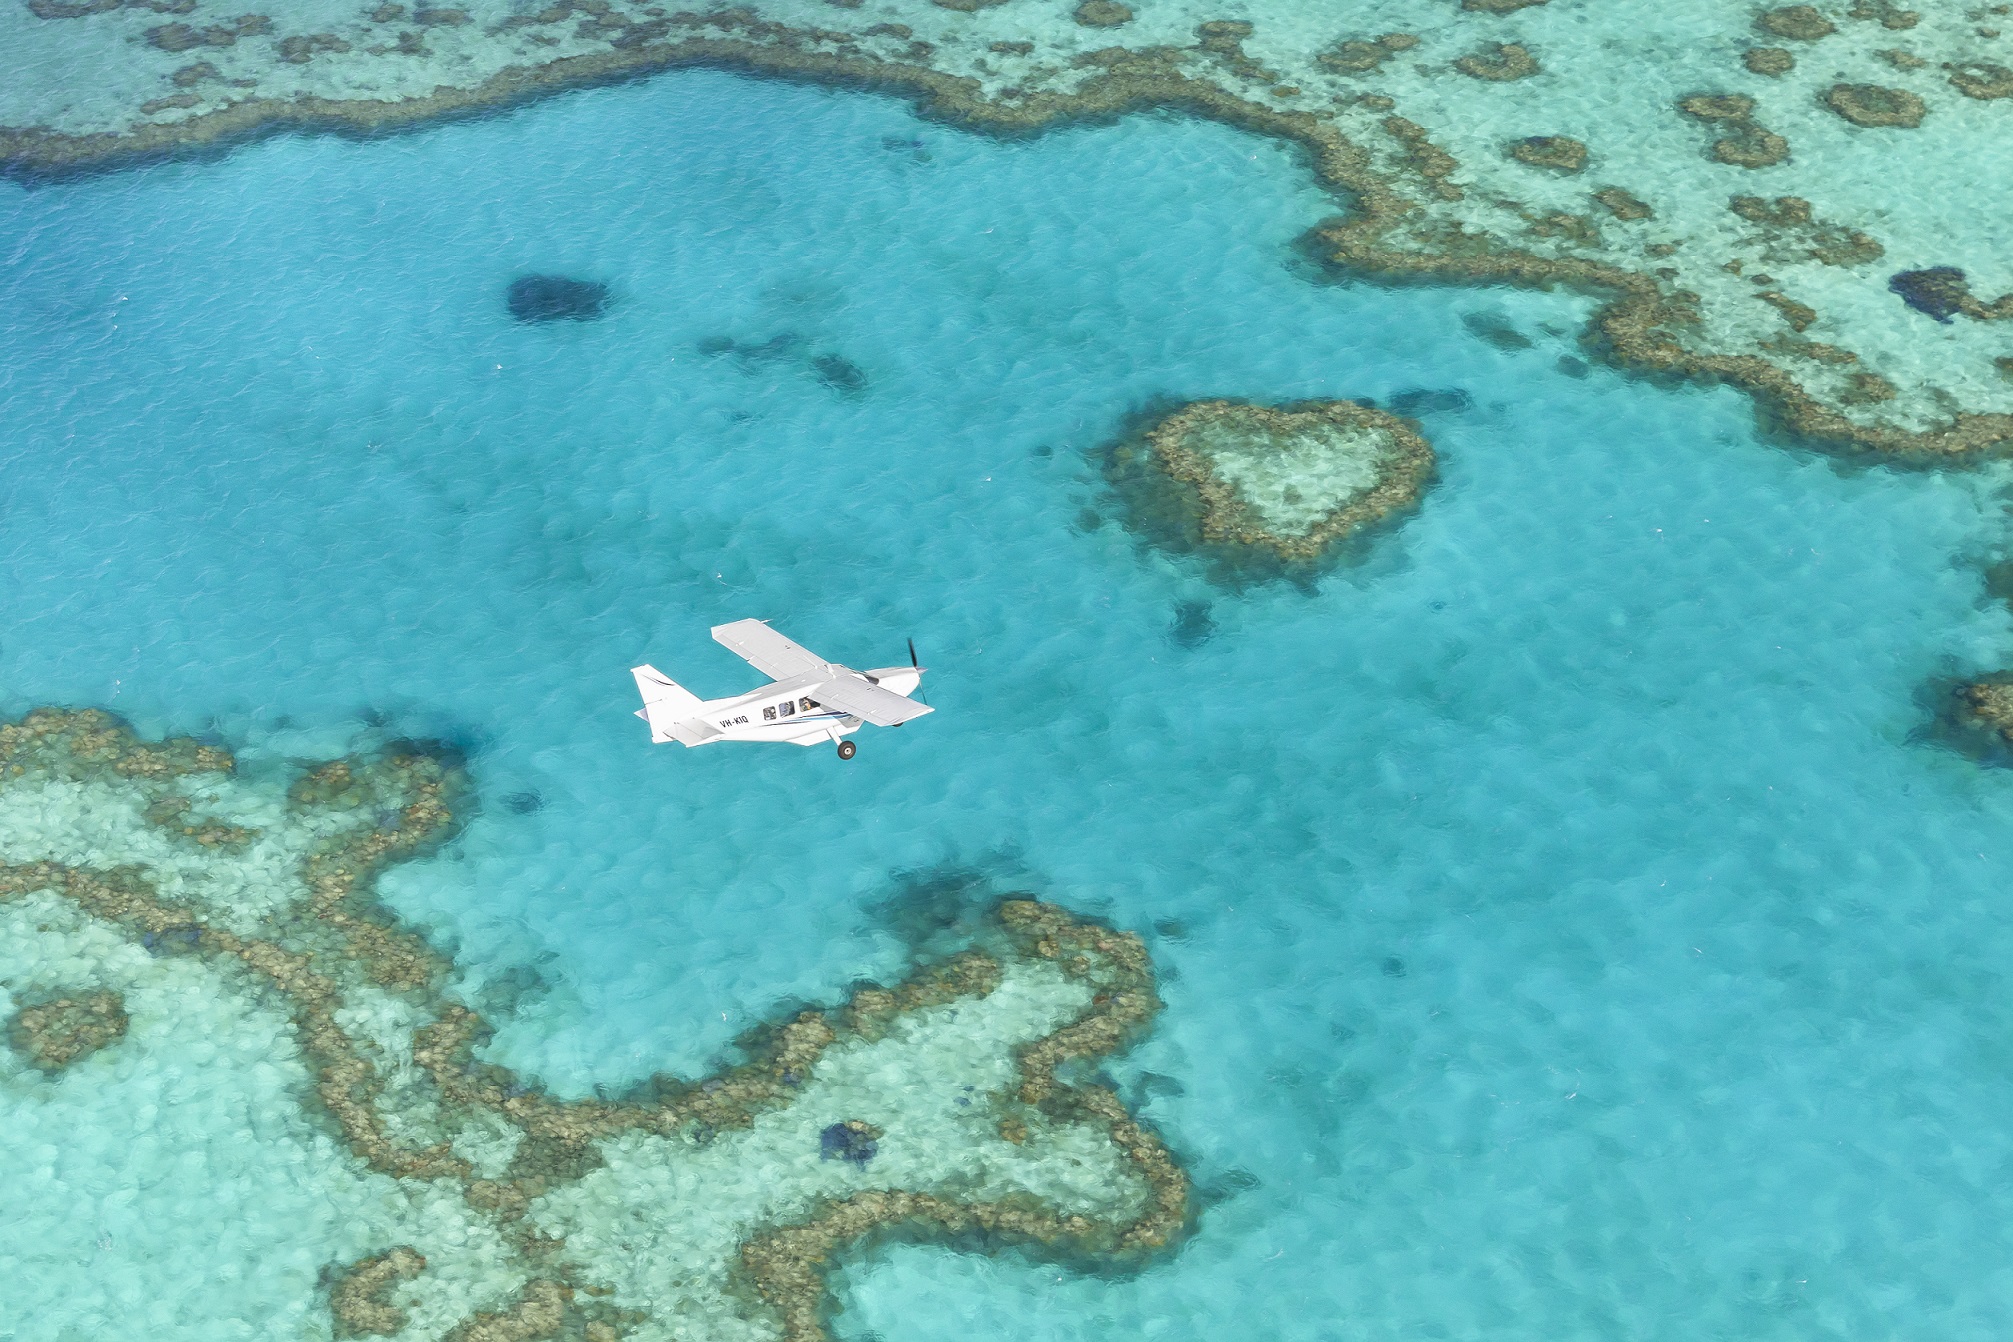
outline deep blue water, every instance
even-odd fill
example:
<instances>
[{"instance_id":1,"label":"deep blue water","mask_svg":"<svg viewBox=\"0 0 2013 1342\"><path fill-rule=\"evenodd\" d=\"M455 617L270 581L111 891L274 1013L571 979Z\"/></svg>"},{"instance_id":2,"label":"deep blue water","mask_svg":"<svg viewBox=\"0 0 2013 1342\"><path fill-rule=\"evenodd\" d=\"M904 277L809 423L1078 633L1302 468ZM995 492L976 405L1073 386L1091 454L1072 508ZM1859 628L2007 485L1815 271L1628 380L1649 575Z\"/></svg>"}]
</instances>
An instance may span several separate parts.
<instances>
[{"instance_id":1,"label":"deep blue water","mask_svg":"<svg viewBox=\"0 0 2013 1342\"><path fill-rule=\"evenodd\" d=\"M388 895L484 978L537 970L494 1054L576 1093L706 1061L778 1005L899 969L905 890L1034 891L1148 936L1169 1004L1154 1036L1113 1069L1213 1199L1180 1255L1118 1281L909 1247L847 1273L842 1337L942 1338L2002 1339L2013 1326L2012 792L2006 779L1923 740L1925 683L2009 656L2009 624L1978 576L2003 539L2002 477L1853 470L1758 439L1742 397L1560 372L1587 300L1557 295L1319 285L1294 261L1293 239L1335 209L1288 151L1213 126L1144 118L1007 145L916 121L901 103L699 73L557 98L508 115L369 143L283 137L205 161L0 195L0 706L107 704L148 732L220 733L255 767L401 736L442 737L467 751L484 810L447 853L392 878ZM1217 588L1199 563L1136 543L1095 452L1136 411L1163 398L1370 396L1460 389L1472 405L1428 413L1442 478L1417 515L1311 587ZM705 629L751 614L854 666L925 654L934 717L861 738L861 751L649 748L625 668L648 659L705 695L755 683ZM503 309L507 282L531 270L608 282L604 320L526 327ZM232 1309L223 1286L159 1337L201 1337ZM1477 314L1535 342L1508 352L1474 335ZM817 374L830 355L865 375L850 392ZM65 1319L10 1320L21 1339L60 1337Z\"/></svg>"}]
</instances>

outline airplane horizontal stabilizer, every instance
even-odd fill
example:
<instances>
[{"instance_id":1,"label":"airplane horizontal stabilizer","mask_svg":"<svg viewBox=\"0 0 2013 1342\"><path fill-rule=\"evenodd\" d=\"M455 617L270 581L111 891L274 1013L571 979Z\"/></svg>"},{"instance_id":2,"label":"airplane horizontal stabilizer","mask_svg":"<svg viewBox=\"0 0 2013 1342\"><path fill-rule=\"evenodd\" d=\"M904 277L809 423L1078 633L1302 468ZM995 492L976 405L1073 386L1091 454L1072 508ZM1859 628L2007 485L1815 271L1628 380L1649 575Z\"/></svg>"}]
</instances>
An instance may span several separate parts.
<instances>
[{"instance_id":1,"label":"airplane horizontal stabilizer","mask_svg":"<svg viewBox=\"0 0 2013 1342\"><path fill-rule=\"evenodd\" d=\"M645 705L641 713L651 727L653 742L662 743L676 740L689 747L723 735L717 727L699 718L704 709L704 702L648 664L631 669Z\"/></svg>"}]
</instances>

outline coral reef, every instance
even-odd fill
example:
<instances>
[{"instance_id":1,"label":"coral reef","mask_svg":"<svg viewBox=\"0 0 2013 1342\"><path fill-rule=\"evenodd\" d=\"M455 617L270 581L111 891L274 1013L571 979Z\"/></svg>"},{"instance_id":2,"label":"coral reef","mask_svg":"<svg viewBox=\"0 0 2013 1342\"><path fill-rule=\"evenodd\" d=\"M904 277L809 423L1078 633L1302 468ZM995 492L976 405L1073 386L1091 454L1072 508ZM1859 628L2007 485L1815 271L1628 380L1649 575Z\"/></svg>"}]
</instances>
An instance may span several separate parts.
<instances>
[{"instance_id":1,"label":"coral reef","mask_svg":"<svg viewBox=\"0 0 2013 1342\"><path fill-rule=\"evenodd\" d=\"M1904 9L1889 0L1838 0L1702 15L1648 10L1626 19L1632 62L1620 62L1597 9L1506 0L1397 0L1379 15L1382 37L1315 22L1289 0L1252 0L1235 17L1090 0L1052 12L966 0L761 0L699 13L637 0L563 0L530 12L502 0L469 0L451 10L383 3L345 15L202 15L191 0L109 5L97 0L42 0L0 11L0 37L26 75L0 89L0 155L14 172L56 172L226 142L279 125L373 131L649 71L704 65L904 92L933 116L1005 135L1160 106L1293 142L1352 213L1313 236L1339 267L1400 281L1568 286L1602 298L1586 335L1592 352L1629 366L1736 384L1766 401L1772 420L1822 440L1915 455L1967 454L2013 442L2013 390L1995 369L2005 350L1963 322L1942 333L1934 359L1913 346L1924 333L1869 267L1757 256L1758 233L1730 241L1718 203L1756 173L1771 196L1795 196L1898 256L1948 256L2001 286L1991 221L2003 214L2004 183L1979 171L2005 133L1991 118L2013 93L2007 27L1958 7ZM1751 274L1766 261L1767 290L1811 313L1809 329L1897 389L1894 398L1870 403L1838 371L1781 343L1778 323L1756 320ZM1551 131L1540 140L1580 142L1608 176L1595 200L1628 229L1594 228L1563 160L1505 150L1507 126ZM1682 161L1684 139L1659 132L1672 89L1690 90L1678 106L1705 130L1704 164ZM1964 211L1921 211L1903 199L1930 189L1966 199ZM1657 61L1658 81L1630 80L1634 59ZM68 54L87 39L117 57ZM1960 98L1993 105L1958 116Z\"/></svg>"},{"instance_id":2,"label":"coral reef","mask_svg":"<svg viewBox=\"0 0 2013 1342\"><path fill-rule=\"evenodd\" d=\"M2013 69L1993 63L1978 61L1963 61L1948 66L1950 83L1967 97L1979 100L1989 100L2013 97Z\"/></svg>"},{"instance_id":3,"label":"coral reef","mask_svg":"<svg viewBox=\"0 0 2013 1342\"><path fill-rule=\"evenodd\" d=\"M240 778L228 753L184 740L145 744L105 713L40 710L0 728L0 906L67 907L88 926L146 949L154 962L204 968L208 988L278 1009L300 1046L309 1117L338 1138L356 1167L413 1187L451 1187L498 1247L486 1263L451 1227L437 1247L416 1237L324 1274L327 1304L341 1333L482 1342L554 1337L822 1338L831 1255L871 1232L987 1231L1006 1239L1127 1262L1172 1244L1189 1216L1188 1181L1166 1150L1103 1086L1058 1079L1060 1064L1125 1048L1160 1007L1142 943L1031 900L1008 900L969 948L890 987L861 987L842 1008L803 1010L743 1041L741 1061L697 1083L658 1077L627 1097L561 1102L529 1080L473 1056L488 1030L480 1015L445 994L453 968L374 899L375 880L387 866L426 852L452 829L464 786L453 766L411 751L332 761L283 783ZM30 1056L62 1065L128 1027L116 1002L73 993L22 1010L9 1036ZM202 846L147 816L193 811L263 818L242 844ZM447 1298L467 1301L458 1318L442 1312ZM480 1265L490 1286L459 1280ZM37 936L62 935L45 914Z\"/></svg>"},{"instance_id":4,"label":"coral reef","mask_svg":"<svg viewBox=\"0 0 2013 1342\"><path fill-rule=\"evenodd\" d=\"M1308 402L1276 409L1216 399L1192 403L1154 424L1144 436L1165 473L1195 488L1201 497L1203 534L1209 541L1268 547L1287 560L1310 560L1341 538L1417 502L1435 467L1431 447L1408 421L1350 401Z\"/></svg>"},{"instance_id":5,"label":"coral reef","mask_svg":"<svg viewBox=\"0 0 2013 1342\"><path fill-rule=\"evenodd\" d=\"M1760 47L1750 49L1743 54L1743 63L1750 72L1770 77L1786 74L1795 67L1794 55L1784 48Z\"/></svg>"},{"instance_id":6,"label":"coral reef","mask_svg":"<svg viewBox=\"0 0 2013 1342\"><path fill-rule=\"evenodd\" d=\"M1088 27L1119 27L1133 19L1133 11L1117 0L1083 0L1074 10L1073 17L1078 24Z\"/></svg>"},{"instance_id":7,"label":"coral reef","mask_svg":"<svg viewBox=\"0 0 2013 1342\"><path fill-rule=\"evenodd\" d=\"M1555 136L1532 136L1513 142L1509 148L1509 154L1521 163L1575 175L1584 169L1587 159L1587 148L1584 143L1571 137Z\"/></svg>"},{"instance_id":8,"label":"coral reef","mask_svg":"<svg viewBox=\"0 0 2013 1342\"><path fill-rule=\"evenodd\" d=\"M1812 5L1801 4L1766 11L1757 18L1756 27L1773 36L1804 42L1813 42L1837 32L1837 28Z\"/></svg>"},{"instance_id":9,"label":"coral reef","mask_svg":"<svg viewBox=\"0 0 2013 1342\"><path fill-rule=\"evenodd\" d=\"M1939 266L1894 274L1888 281L1889 290L1901 297L1906 306L1947 325L1955 315L1963 315L1978 321L2013 319L2013 293L2005 294L1988 304L1971 294L1966 273L1957 267Z\"/></svg>"},{"instance_id":10,"label":"coral reef","mask_svg":"<svg viewBox=\"0 0 2013 1342\"><path fill-rule=\"evenodd\" d=\"M1915 128L1920 125L1927 109L1922 99L1910 91L1867 84L1834 84L1823 95L1823 103L1837 115L1856 126L1869 127Z\"/></svg>"},{"instance_id":11,"label":"coral reef","mask_svg":"<svg viewBox=\"0 0 2013 1342\"><path fill-rule=\"evenodd\" d=\"M1456 70L1473 78L1494 82L1508 82L1527 78L1540 72L1539 63L1523 45L1495 43L1478 52L1459 57L1454 63Z\"/></svg>"},{"instance_id":12,"label":"coral reef","mask_svg":"<svg viewBox=\"0 0 2013 1342\"><path fill-rule=\"evenodd\" d=\"M1997 682L1985 682L1959 687L1958 696L1965 714L1975 722L1995 732L2009 744L2013 744L2013 684Z\"/></svg>"},{"instance_id":13,"label":"coral reef","mask_svg":"<svg viewBox=\"0 0 2013 1342\"><path fill-rule=\"evenodd\" d=\"M340 1274L330 1291L330 1305L338 1337L389 1336L403 1330L408 1320L407 1312L386 1299L391 1289L417 1276L426 1268L426 1259L409 1246L398 1246L383 1254L362 1259Z\"/></svg>"},{"instance_id":14,"label":"coral reef","mask_svg":"<svg viewBox=\"0 0 2013 1342\"><path fill-rule=\"evenodd\" d=\"M116 1041L126 1033L129 1022L122 999L118 993L102 990L73 996L63 995L19 1008L7 1030L8 1042L23 1059L45 1072L54 1073Z\"/></svg>"},{"instance_id":15,"label":"coral reef","mask_svg":"<svg viewBox=\"0 0 2013 1342\"><path fill-rule=\"evenodd\" d=\"M1738 94L1694 94L1679 100L1678 109L1687 116L1706 123L1726 133L1710 145L1710 155L1719 162L1751 169L1771 167L1788 157L1788 143L1783 137L1758 124L1752 117L1756 105L1752 98Z\"/></svg>"}]
</instances>

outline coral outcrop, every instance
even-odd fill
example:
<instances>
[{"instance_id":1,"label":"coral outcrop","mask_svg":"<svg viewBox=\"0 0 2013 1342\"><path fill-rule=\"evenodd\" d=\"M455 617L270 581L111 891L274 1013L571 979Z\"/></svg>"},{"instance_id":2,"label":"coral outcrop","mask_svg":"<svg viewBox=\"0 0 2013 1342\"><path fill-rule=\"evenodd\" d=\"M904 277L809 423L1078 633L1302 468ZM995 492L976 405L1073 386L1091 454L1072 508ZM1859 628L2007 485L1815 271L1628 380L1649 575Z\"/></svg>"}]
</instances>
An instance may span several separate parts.
<instances>
[{"instance_id":1,"label":"coral outcrop","mask_svg":"<svg viewBox=\"0 0 2013 1342\"><path fill-rule=\"evenodd\" d=\"M8 1041L21 1057L44 1072L55 1073L113 1043L126 1033L129 1022L121 995L107 990L55 997L18 1008L7 1030Z\"/></svg>"},{"instance_id":2,"label":"coral outcrop","mask_svg":"<svg viewBox=\"0 0 2013 1342\"><path fill-rule=\"evenodd\" d=\"M144 5L43 0L0 10L0 40L20 77L0 87L0 155L15 172L54 173L223 142L275 126L380 130L643 72L701 65L902 91L934 116L1009 135L1159 106L1294 142L1350 212L1314 238L1342 268L1407 281L1568 286L1601 296L1586 343L1622 365L1735 384L1766 400L1773 420L1819 439L1914 456L1965 454L2013 443L2013 388L1996 370L2005 348L1962 322L1939 333L1934 358L1913 347L1925 333L1871 267L1762 258L1728 235L1718 202L1738 192L1798 198L1895 255L1948 257L1998 290L2005 182L1977 167L1999 153L2006 129L1993 120L2013 95L2013 25L1959 6L1907 9L1885 0L1727 8L1717 17L1648 8L1617 18L1633 56L1621 62L1603 10L1513 0L1393 0L1370 32L1321 21L1293 0L1251 0L1234 15L1095 0L1051 10L969 0L760 0L704 11L619 0L528 9L505 0L469 0L451 9L385 3L339 15L198 14L192 0ZM1510 126L1581 145L1605 175L1598 194L1576 190L1565 158L1505 149ZM1804 328L1859 366L1812 358L1757 311L1756 270L1776 310L1810 314ZM1643 203L1627 230L1592 227L1586 209L1613 191ZM1922 211L1904 199L1930 190L1964 199L1963 210ZM1896 395L1868 402L1847 372L1881 377ZM1676 115L1698 123L1702 139L1660 133L1656 122ZM1659 66L1656 82L1631 77L1645 59ZM1627 115L1588 118L1588 107L1630 108Z\"/></svg>"},{"instance_id":3,"label":"coral outcrop","mask_svg":"<svg viewBox=\"0 0 2013 1342\"><path fill-rule=\"evenodd\" d=\"M68 964L76 937L123 940L134 993L169 974L177 998L205 993L280 1014L299 1047L300 1085L280 1092L341 1143L356 1177L385 1180L434 1212L377 1241L388 1246L325 1274L326 1305L340 1334L467 1342L558 1337L823 1338L832 1255L871 1231L970 1233L1123 1263L1173 1244L1191 1214L1187 1180L1164 1146L1104 1086L1058 1076L1061 1064L1125 1048L1160 1008L1140 940L1030 900L1008 900L967 949L890 987L861 987L844 1006L800 1011L745 1040L742 1060L698 1082L660 1076L628 1096L568 1102L473 1054L488 1026L446 991L454 969L374 898L379 873L436 845L455 825L464 788L454 766L411 751L333 761L284 780L240 778L227 752L185 741L145 744L105 713L40 711L0 730L0 934ZM39 1068L62 1069L121 1035L160 1051L110 991L48 995L17 1010L9 1041ZM237 842L204 844L148 815L229 816L244 833Z\"/></svg>"},{"instance_id":4,"label":"coral outcrop","mask_svg":"<svg viewBox=\"0 0 2013 1342\"><path fill-rule=\"evenodd\" d=\"M1195 402L1155 423L1144 435L1158 463L1169 476L1194 488L1200 497L1203 535L1211 542L1266 547L1287 560L1309 560L1343 537L1417 503L1435 468L1432 449L1411 422L1351 401L1310 402L1275 408L1222 400Z\"/></svg>"}]
</instances>

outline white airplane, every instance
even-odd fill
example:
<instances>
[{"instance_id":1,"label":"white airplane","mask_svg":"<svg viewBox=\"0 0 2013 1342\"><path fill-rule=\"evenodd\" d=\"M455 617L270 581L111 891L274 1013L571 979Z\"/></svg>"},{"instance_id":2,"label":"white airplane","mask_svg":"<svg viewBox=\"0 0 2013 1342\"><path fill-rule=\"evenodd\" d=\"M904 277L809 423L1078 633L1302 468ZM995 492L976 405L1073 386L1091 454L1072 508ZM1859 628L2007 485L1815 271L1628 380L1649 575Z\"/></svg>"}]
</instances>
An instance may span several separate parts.
<instances>
[{"instance_id":1,"label":"white airplane","mask_svg":"<svg viewBox=\"0 0 2013 1342\"><path fill-rule=\"evenodd\" d=\"M713 627L712 637L773 680L769 685L739 696L703 701L646 663L631 670L646 707L636 713L650 724L653 743L679 742L689 748L724 741L785 742L805 746L828 740L836 743L839 758L849 761L857 752L857 743L844 739L864 723L895 727L934 710L909 698L924 674L910 642L911 666L858 671L824 660L753 618Z\"/></svg>"}]
</instances>

